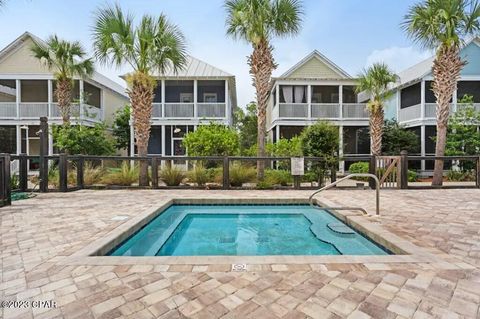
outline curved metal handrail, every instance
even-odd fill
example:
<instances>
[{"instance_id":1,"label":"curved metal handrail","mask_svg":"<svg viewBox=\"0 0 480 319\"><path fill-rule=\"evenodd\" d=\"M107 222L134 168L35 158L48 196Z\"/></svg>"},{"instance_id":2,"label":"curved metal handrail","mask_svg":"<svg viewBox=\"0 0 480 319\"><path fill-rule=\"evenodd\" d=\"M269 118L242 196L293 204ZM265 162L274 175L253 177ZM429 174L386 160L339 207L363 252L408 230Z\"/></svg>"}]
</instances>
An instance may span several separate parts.
<instances>
[{"instance_id":1,"label":"curved metal handrail","mask_svg":"<svg viewBox=\"0 0 480 319\"><path fill-rule=\"evenodd\" d=\"M380 182L377 176L373 174L365 173L354 173L346 176L330 184L325 186L311 194L309 198L309 202L311 207L317 207L313 203L313 197L317 194L321 192L329 189L335 186L341 182L345 180L350 179L354 177L365 177L374 178L376 185L376 215L380 215L380 193L379 195L380 189ZM356 207L320 207L323 209L346 210L359 210L367 214L368 214L365 209Z\"/></svg>"}]
</instances>

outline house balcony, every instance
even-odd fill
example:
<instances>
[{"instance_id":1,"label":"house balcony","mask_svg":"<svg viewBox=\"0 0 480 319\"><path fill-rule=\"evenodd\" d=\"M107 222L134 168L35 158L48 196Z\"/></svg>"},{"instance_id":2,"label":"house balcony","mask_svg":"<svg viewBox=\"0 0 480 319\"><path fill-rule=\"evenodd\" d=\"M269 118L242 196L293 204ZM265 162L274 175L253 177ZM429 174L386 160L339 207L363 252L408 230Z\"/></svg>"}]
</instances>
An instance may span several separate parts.
<instances>
[{"instance_id":1,"label":"house balcony","mask_svg":"<svg viewBox=\"0 0 480 319\"><path fill-rule=\"evenodd\" d=\"M274 106L272 120L291 120L295 119L314 120L334 120L338 121L347 120L368 120L369 116L365 103L280 103Z\"/></svg>"},{"instance_id":2,"label":"house balcony","mask_svg":"<svg viewBox=\"0 0 480 319\"><path fill-rule=\"evenodd\" d=\"M35 102L23 102L19 103L11 102L0 102L0 120L37 120L41 117L47 117L52 120L61 120L61 114L57 103ZM79 104L73 104L71 107L71 119L76 120L85 120L95 122L101 122L103 118L103 113L100 108L87 104L83 104L81 109Z\"/></svg>"},{"instance_id":3,"label":"house balcony","mask_svg":"<svg viewBox=\"0 0 480 319\"><path fill-rule=\"evenodd\" d=\"M152 116L152 120L169 119L182 119L186 118L203 119L222 119L226 118L226 103L153 103Z\"/></svg>"}]
</instances>

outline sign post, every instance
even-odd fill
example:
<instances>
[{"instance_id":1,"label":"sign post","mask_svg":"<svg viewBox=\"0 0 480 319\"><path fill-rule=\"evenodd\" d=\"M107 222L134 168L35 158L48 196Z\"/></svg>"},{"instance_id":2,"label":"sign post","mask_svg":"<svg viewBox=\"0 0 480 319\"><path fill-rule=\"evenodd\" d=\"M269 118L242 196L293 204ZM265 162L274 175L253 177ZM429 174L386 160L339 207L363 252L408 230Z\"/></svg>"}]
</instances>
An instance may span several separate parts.
<instances>
[{"instance_id":1,"label":"sign post","mask_svg":"<svg viewBox=\"0 0 480 319\"><path fill-rule=\"evenodd\" d=\"M292 157L291 160L291 173L294 178L294 188L296 189L300 189L300 184L301 178L305 173L304 158L302 157Z\"/></svg>"}]
</instances>

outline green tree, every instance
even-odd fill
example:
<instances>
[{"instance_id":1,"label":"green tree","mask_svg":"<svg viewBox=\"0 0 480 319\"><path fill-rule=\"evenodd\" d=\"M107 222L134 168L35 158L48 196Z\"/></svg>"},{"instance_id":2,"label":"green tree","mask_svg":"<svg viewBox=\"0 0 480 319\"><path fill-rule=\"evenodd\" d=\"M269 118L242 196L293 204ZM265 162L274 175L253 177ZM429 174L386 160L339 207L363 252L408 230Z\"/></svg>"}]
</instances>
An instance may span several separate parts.
<instances>
[{"instance_id":1,"label":"green tree","mask_svg":"<svg viewBox=\"0 0 480 319\"><path fill-rule=\"evenodd\" d=\"M101 123L97 123L95 126L91 127L80 124L78 125L56 125L52 126L52 133L54 142L54 146L67 153L73 155L113 155L115 152L115 143L111 137L107 135L106 130L107 128L105 124Z\"/></svg>"},{"instance_id":2,"label":"green tree","mask_svg":"<svg viewBox=\"0 0 480 319\"><path fill-rule=\"evenodd\" d=\"M184 67L186 63L185 39L179 28L167 20L166 16L162 14L158 17L154 17L144 14L138 26L134 25L133 17L129 13L124 13L120 6L100 8L96 13L93 31L95 57L103 64L121 66L126 64L134 70L125 77L128 87L127 92L129 96L132 108L132 117L135 135L135 141L139 156L146 156L148 152L148 143L150 135L152 110L152 105L154 97L154 89L157 85L154 76L154 72L165 73L170 67L176 72ZM148 163L141 161L139 182L140 186L148 186Z\"/></svg>"},{"instance_id":3,"label":"green tree","mask_svg":"<svg viewBox=\"0 0 480 319\"><path fill-rule=\"evenodd\" d=\"M448 130L445 154L450 156L478 155L480 151L480 132L478 128L480 125L480 112L476 111L473 102L473 97L466 95L459 101L458 110L449 118ZM464 171L471 168L471 165L464 165L467 163L462 161L460 164L462 171Z\"/></svg>"},{"instance_id":4,"label":"green tree","mask_svg":"<svg viewBox=\"0 0 480 319\"><path fill-rule=\"evenodd\" d=\"M239 140L237 132L234 129L227 126L215 123L209 123L211 124L198 126L197 130L186 134L182 142L187 151L188 155L193 156L222 156L237 155L239 151Z\"/></svg>"},{"instance_id":5,"label":"green tree","mask_svg":"<svg viewBox=\"0 0 480 319\"><path fill-rule=\"evenodd\" d=\"M426 49L436 50L436 55L433 64L433 81L432 90L436 98L437 108L437 130L435 155L440 157L445 155L448 121L450 109L450 101L457 87L457 83L461 72L466 63L460 56L460 48L466 38L476 35L480 28L480 6L477 1L467 0L424 0L412 6L405 17L403 25L405 32L416 42ZM435 160L434 172L432 185L441 186L443 182L443 160Z\"/></svg>"},{"instance_id":6,"label":"green tree","mask_svg":"<svg viewBox=\"0 0 480 319\"><path fill-rule=\"evenodd\" d=\"M325 121L321 121L304 129L300 137L302 141L302 151L304 156L317 157L323 157L324 161L320 163L315 163L311 166L318 176L318 181L320 185L323 183L327 171L337 164L338 160L339 134L338 128Z\"/></svg>"},{"instance_id":7,"label":"green tree","mask_svg":"<svg viewBox=\"0 0 480 319\"><path fill-rule=\"evenodd\" d=\"M412 131L406 129L394 120L386 120L384 124L383 140L382 145L382 152L387 155L399 155L402 150L406 150L410 153L419 153L419 140L416 134Z\"/></svg>"},{"instance_id":8,"label":"green tree","mask_svg":"<svg viewBox=\"0 0 480 319\"><path fill-rule=\"evenodd\" d=\"M226 21L227 29L227 34L232 36L236 39L240 39L252 45L253 53L247 58L256 93L257 110L258 118L257 155L261 157L265 156L266 130L266 112L270 91L272 86L271 77L273 71L277 66L273 57L273 47L271 42L274 37L283 37L296 34L300 31L302 20L302 3L298 0L227 0L225 4L227 15ZM263 180L265 161L257 161L257 177Z\"/></svg>"},{"instance_id":9,"label":"green tree","mask_svg":"<svg viewBox=\"0 0 480 319\"><path fill-rule=\"evenodd\" d=\"M302 143L302 139L297 136L290 139L286 139L282 138L275 143L267 143L266 148L268 155L278 157L289 157L302 156L303 154Z\"/></svg>"},{"instance_id":10,"label":"green tree","mask_svg":"<svg viewBox=\"0 0 480 319\"><path fill-rule=\"evenodd\" d=\"M356 89L358 93L365 91L370 97L367 107L370 115L369 118L371 142L371 153L374 155L381 155L382 147L382 142L384 119L384 105L385 101L389 96L388 86L396 81L397 77L388 67L386 64L380 63L376 63L362 72L359 76L358 85Z\"/></svg>"},{"instance_id":11,"label":"green tree","mask_svg":"<svg viewBox=\"0 0 480 319\"><path fill-rule=\"evenodd\" d=\"M257 131L258 133L257 124L258 123L256 111L257 111L256 105L253 101L246 106L246 112L241 108L237 108L234 113L234 125L235 129L239 132L240 144L240 150L242 154L245 154L251 147L256 145L257 139Z\"/></svg>"},{"instance_id":12,"label":"green tree","mask_svg":"<svg viewBox=\"0 0 480 319\"><path fill-rule=\"evenodd\" d=\"M131 109L130 105L126 105L123 108L116 111L112 129L113 136L115 137L116 143L116 147L119 149L127 149L130 155L130 121Z\"/></svg>"},{"instance_id":13,"label":"green tree","mask_svg":"<svg viewBox=\"0 0 480 319\"><path fill-rule=\"evenodd\" d=\"M87 54L81 43L77 41L71 42L60 39L55 34L49 37L45 43L39 43L35 42L31 48L34 57L38 59L43 64L51 71L53 72L56 80L56 87L54 93L57 99L64 126L70 122L71 108L73 97L73 85L75 77L86 77L92 75L94 71L94 64L92 58L84 58Z\"/></svg>"}]
</instances>

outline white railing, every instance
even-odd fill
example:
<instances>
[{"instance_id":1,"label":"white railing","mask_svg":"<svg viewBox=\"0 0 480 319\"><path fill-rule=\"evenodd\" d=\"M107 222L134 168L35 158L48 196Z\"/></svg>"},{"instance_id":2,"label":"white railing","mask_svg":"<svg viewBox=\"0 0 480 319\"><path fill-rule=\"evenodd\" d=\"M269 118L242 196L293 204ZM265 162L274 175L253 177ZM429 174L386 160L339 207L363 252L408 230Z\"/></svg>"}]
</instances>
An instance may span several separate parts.
<instances>
[{"instance_id":1,"label":"white railing","mask_svg":"<svg viewBox=\"0 0 480 319\"><path fill-rule=\"evenodd\" d=\"M16 118L17 116L17 107L16 102L1 102L0 105L0 118Z\"/></svg>"},{"instance_id":2,"label":"white railing","mask_svg":"<svg viewBox=\"0 0 480 319\"><path fill-rule=\"evenodd\" d=\"M50 110L49 117L53 119L61 119L62 117L58 103L51 103L50 106ZM74 104L70 106L70 116L73 118L78 118L80 115L80 108L79 104Z\"/></svg>"},{"instance_id":3,"label":"white railing","mask_svg":"<svg viewBox=\"0 0 480 319\"><path fill-rule=\"evenodd\" d=\"M48 107L49 109L49 107L48 103L26 103L22 102L19 106L19 117L22 118L33 118L37 119L40 117L47 117L49 112Z\"/></svg>"},{"instance_id":4,"label":"white railing","mask_svg":"<svg viewBox=\"0 0 480 319\"><path fill-rule=\"evenodd\" d=\"M369 117L369 113L367 109L367 107L365 103L344 103L342 106L342 112L343 118L348 119L368 119Z\"/></svg>"},{"instance_id":5,"label":"white railing","mask_svg":"<svg viewBox=\"0 0 480 319\"><path fill-rule=\"evenodd\" d=\"M87 104L84 104L83 107L82 119L85 119L97 122L100 122L102 119L102 112L101 108Z\"/></svg>"},{"instance_id":6,"label":"white railing","mask_svg":"<svg viewBox=\"0 0 480 319\"><path fill-rule=\"evenodd\" d=\"M153 103L152 108L152 118L162 118L162 103Z\"/></svg>"},{"instance_id":7,"label":"white railing","mask_svg":"<svg viewBox=\"0 0 480 319\"><path fill-rule=\"evenodd\" d=\"M399 110L399 122L404 122L413 120L418 119L421 117L421 104L417 104L417 105L410 106Z\"/></svg>"},{"instance_id":8,"label":"white railing","mask_svg":"<svg viewBox=\"0 0 480 319\"><path fill-rule=\"evenodd\" d=\"M226 104L224 103L197 103L197 117L204 118L224 118L226 115Z\"/></svg>"},{"instance_id":9,"label":"white railing","mask_svg":"<svg viewBox=\"0 0 480 319\"><path fill-rule=\"evenodd\" d=\"M425 118L434 119L436 119L436 108L437 104L435 103L425 103ZM452 102L450 105L450 113L451 115L454 111L455 106L454 105Z\"/></svg>"},{"instance_id":10,"label":"white railing","mask_svg":"<svg viewBox=\"0 0 480 319\"><path fill-rule=\"evenodd\" d=\"M325 119L335 119L340 117L340 104L324 103L312 103L311 105L312 111L311 109L311 114L312 118Z\"/></svg>"},{"instance_id":11,"label":"white railing","mask_svg":"<svg viewBox=\"0 0 480 319\"><path fill-rule=\"evenodd\" d=\"M192 103L165 103L164 108L165 106L165 117L168 118L193 118L194 116L194 104Z\"/></svg>"},{"instance_id":12,"label":"white railing","mask_svg":"<svg viewBox=\"0 0 480 319\"><path fill-rule=\"evenodd\" d=\"M462 104L457 104L457 110L460 110L464 108L472 105L473 104L464 103L460 103ZM475 110L475 111L480 112L480 103L475 103L474 102L473 107Z\"/></svg>"},{"instance_id":13,"label":"white railing","mask_svg":"<svg viewBox=\"0 0 480 319\"><path fill-rule=\"evenodd\" d=\"M282 118L307 118L308 116L308 104L306 103L280 103L279 106L279 117Z\"/></svg>"}]
</instances>

